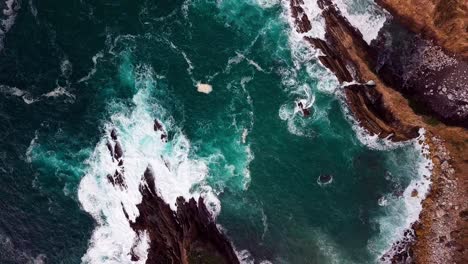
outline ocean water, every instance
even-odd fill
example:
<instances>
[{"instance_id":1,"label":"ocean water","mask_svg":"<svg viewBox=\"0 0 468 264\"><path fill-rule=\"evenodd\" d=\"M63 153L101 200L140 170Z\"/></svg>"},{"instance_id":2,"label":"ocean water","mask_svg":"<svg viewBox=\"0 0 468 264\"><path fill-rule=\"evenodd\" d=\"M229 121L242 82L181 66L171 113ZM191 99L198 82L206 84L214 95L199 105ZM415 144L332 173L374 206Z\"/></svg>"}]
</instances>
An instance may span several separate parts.
<instances>
[{"instance_id":1,"label":"ocean water","mask_svg":"<svg viewBox=\"0 0 468 264\"><path fill-rule=\"evenodd\" d=\"M0 263L131 263L128 254L135 235L122 212L121 203L132 218L138 215L137 205L142 198L138 192L139 179L149 164L155 172L157 185L162 196L172 207L178 196L205 198L220 227L226 232L244 263L375 263L417 218L420 210L420 202L428 188L431 163L422 156L428 150L416 140L397 144L381 140L363 131L349 113L343 100L342 89L334 77L315 60L317 52L302 42L291 21L287 0L212 0L109 1L6 0L4 4L0 36L0 207ZM336 2L351 23L363 32L367 42L375 38L385 19L385 13L369 0L340 1ZM115 170L106 146L110 128L116 129L125 153L125 171L128 184L128 191L116 190L107 182L106 175ZM307 0L307 11L315 26L309 35L323 37L323 22L314 0ZM153 130L153 119L159 119L170 136L165 144ZM295 105L300 100L311 107L311 115L304 118ZM212 85L210 94L196 92L200 83ZM149 239L142 237L140 248L142 264ZM330 184L320 184L318 177L326 174L334 176ZM417 196L410 195L415 188L419 191Z\"/></svg>"}]
</instances>

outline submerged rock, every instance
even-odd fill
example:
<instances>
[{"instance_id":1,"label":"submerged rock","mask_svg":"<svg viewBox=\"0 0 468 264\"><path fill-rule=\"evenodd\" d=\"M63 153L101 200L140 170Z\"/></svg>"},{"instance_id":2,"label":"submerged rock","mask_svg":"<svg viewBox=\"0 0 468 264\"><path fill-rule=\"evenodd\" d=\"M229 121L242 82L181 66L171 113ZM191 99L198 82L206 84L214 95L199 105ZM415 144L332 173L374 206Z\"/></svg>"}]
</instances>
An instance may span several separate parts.
<instances>
[{"instance_id":1,"label":"submerged rock","mask_svg":"<svg viewBox=\"0 0 468 264\"><path fill-rule=\"evenodd\" d=\"M320 175L317 181L320 185L324 185L329 184L333 181L333 176L329 174L322 174L324 175Z\"/></svg>"},{"instance_id":2,"label":"submerged rock","mask_svg":"<svg viewBox=\"0 0 468 264\"><path fill-rule=\"evenodd\" d=\"M310 115L310 109L305 106L304 105L301 101L298 104L298 106L302 113L304 117L306 117Z\"/></svg>"},{"instance_id":3,"label":"submerged rock","mask_svg":"<svg viewBox=\"0 0 468 264\"><path fill-rule=\"evenodd\" d=\"M161 132L161 136L160 137L161 141L166 142L168 141L168 137L167 133L162 124L159 120L155 119L154 122L154 131L159 132L157 131Z\"/></svg>"}]
</instances>

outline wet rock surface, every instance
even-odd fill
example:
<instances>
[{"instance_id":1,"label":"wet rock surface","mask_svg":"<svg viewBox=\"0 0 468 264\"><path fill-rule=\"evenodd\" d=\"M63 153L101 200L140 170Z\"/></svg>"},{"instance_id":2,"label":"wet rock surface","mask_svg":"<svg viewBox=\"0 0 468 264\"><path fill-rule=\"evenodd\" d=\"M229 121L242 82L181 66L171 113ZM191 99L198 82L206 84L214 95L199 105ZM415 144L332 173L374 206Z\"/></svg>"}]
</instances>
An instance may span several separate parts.
<instances>
[{"instance_id":1,"label":"wet rock surface","mask_svg":"<svg viewBox=\"0 0 468 264\"><path fill-rule=\"evenodd\" d=\"M172 211L169 205L163 201L157 192L154 175L152 169L148 167L144 174L140 187L140 191L143 197L142 201L137 207L140 213L135 222L130 222L131 227L137 232L148 232L150 239L150 246L146 263L207 263L217 263L224 264L239 263L236 255L230 243L223 233L219 231L211 214L204 204L203 198L199 198L198 201L192 198L187 202L182 196L177 199L177 212Z\"/></svg>"}]
</instances>

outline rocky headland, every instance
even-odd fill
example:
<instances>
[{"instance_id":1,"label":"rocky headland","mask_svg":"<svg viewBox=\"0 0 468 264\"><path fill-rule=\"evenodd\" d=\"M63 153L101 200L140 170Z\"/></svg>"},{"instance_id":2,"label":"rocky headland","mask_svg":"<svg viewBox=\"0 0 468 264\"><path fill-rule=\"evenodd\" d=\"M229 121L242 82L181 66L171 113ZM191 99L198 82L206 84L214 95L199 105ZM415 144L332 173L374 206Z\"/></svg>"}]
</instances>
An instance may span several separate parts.
<instances>
[{"instance_id":1,"label":"rocky headland","mask_svg":"<svg viewBox=\"0 0 468 264\"><path fill-rule=\"evenodd\" d=\"M382 255L382 261L394 263L466 263L468 260L466 247L467 243L468 203L467 199L468 183L468 134L467 128L468 82L466 76L467 64L463 57L462 41L457 45L444 45L443 40L436 39L443 48L425 39L433 35L416 35L405 28L409 21L390 20L380 33L378 39L369 44L364 41L361 33L349 23L332 0L317 0L326 24L325 40L304 36L304 40L323 53L318 59L324 66L334 73L343 86L346 101L352 114L368 132L393 141L401 141L416 138L421 127L425 129L425 142L430 148L429 157L434 165L431 177L432 183L430 192L424 201L419 221L408 230L402 240L395 243L387 254ZM291 0L290 5L297 32L303 34L313 29L305 11L303 0ZM405 1L409 5L415 5L414 1ZM439 10L444 10L443 4L439 3Z\"/></svg>"}]
</instances>

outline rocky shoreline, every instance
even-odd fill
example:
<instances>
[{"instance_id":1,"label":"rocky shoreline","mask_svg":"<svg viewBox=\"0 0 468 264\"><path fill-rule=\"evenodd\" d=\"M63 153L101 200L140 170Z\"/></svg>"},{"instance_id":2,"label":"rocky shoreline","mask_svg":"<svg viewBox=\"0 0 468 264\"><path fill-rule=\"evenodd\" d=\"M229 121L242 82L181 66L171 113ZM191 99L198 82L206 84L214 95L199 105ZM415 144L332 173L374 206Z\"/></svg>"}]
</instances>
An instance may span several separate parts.
<instances>
[{"instance_id":1,"label":"rocky shoreline","mask_svg":"<svg viewBox=\"0 0 468 264\"><path fill-rule=\"evenodd\" d=\"M304 39L324 54L319 57L320 62L336 75L343 87L348 107L353 115L363 127L371 133L395 141L403 141L417 137L420 127L425 129L425 142L430 148L430 158L434 165L431 177L432 184L430 193L424 201L419 221L408 230L402 240L395 243L390 251L384 255L382 261L393 263L466 263L468 259L465 247L467 243L467 221L468 159L468 133L466 129L466 106L468 101L464 96L467 92L468 83L466 78L455 78L467 70L466 61L458 57L449 55L433 44L422 45L409 53L430 50L422 53L407 65L418 65L411 75L425 77L415 80L409 78L410 82L401 82L409 71L407 67L397 68L399 61L394 59L385 47L388 43L381 32L378 41L371 46L364 41L361 33L350 24L331 0L317 0L326 24L325 40L305 36ZM313 29L305 11L302 0L290 0L291 15L295 21L297 33L303 34ZM429 111L415 113L416 107L410 103L417 97ZM435 94L432 90L444 84L451 90ZM450 98L454 89L457 93L459 101L453 103ZM391 37L391 32L382 30L387 34L387 40ZM445 124L455 124L463 127L450 126ZM409 34L415 39L420 37ZM390 23L399 24L397 20ZM429 62L424 60L431 58Z\"/></svg>"}]
</instances>

